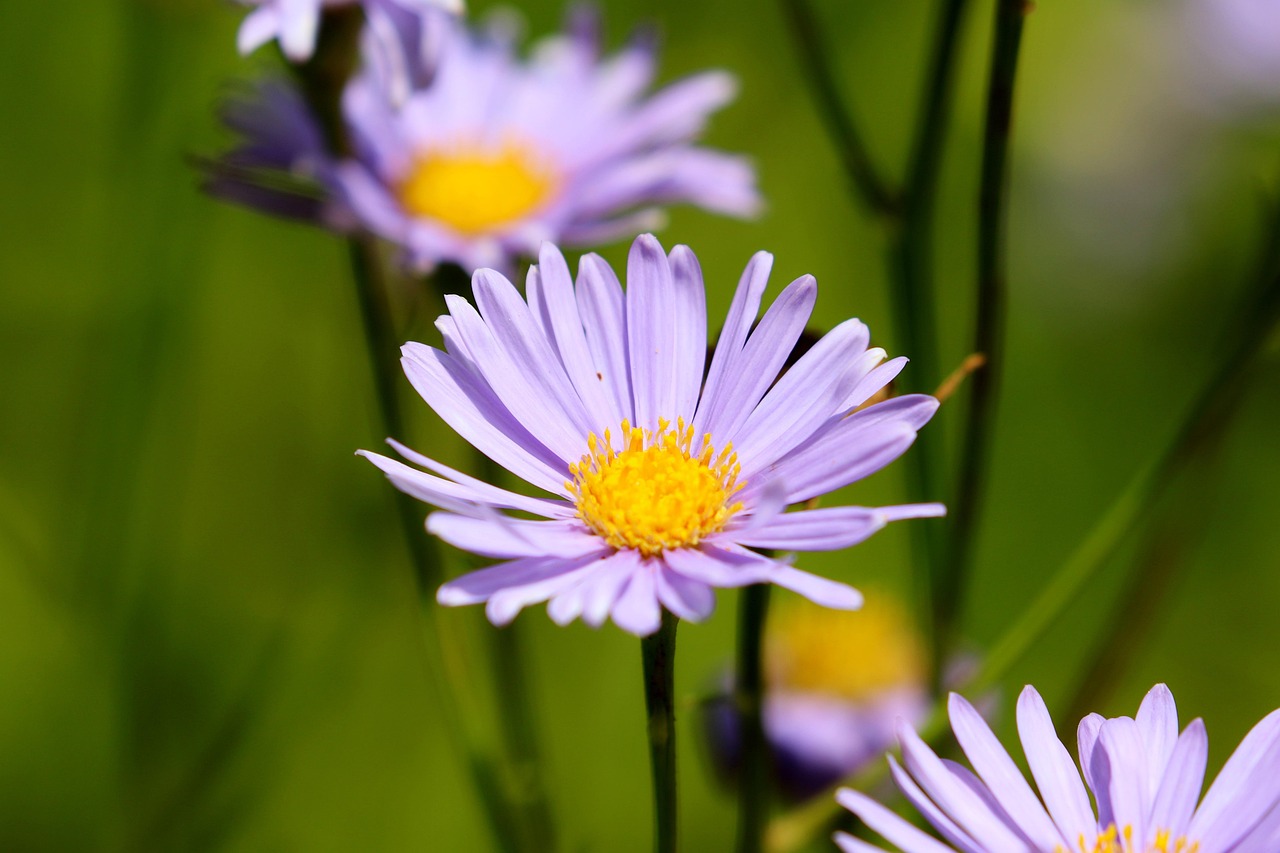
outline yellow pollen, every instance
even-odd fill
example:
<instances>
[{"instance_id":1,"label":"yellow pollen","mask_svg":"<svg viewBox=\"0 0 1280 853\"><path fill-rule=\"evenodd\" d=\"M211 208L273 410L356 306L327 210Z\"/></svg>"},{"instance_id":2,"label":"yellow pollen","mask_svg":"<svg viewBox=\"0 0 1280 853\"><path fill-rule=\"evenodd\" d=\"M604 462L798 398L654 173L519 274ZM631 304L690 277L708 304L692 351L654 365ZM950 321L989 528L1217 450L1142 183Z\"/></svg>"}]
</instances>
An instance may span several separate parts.
<instances>
[{"instance_id":1,"label":"yellow pollen","mask_svg":"<svg viewBox=\"0 0 1280 853\"><path fill-rule=\"evenodd\" d=\"M921 638L905 608L889 594L867 593L864 608L854 613L831 610L801 600L781 602L770 613L765 656L766 677L769 689L821 694L854 701L869 699L891 689L924 685L927 670Z\"/></svg>"},{"instance_id":2,"label":"yellow pollen","mask_svg":"<svg viewBox=\"0 0 1280 853\"><path fill-rule=\"evenodd\" d=\"M487 150L479 147L430 152L420 157L399 189L400 200L407 211L416 216L439 220L459 232L471 236L487 232L518 220L543 206L554 191L557 181L553 170L525 147L509 143L500 148Z\"/></svg>"},{"instance_id":3,"label":"yellow pollen","mask_svg":"<svg viewBox=\"0 0 1280 853\"><path fill-rule=\"evenodd\" d=\"M730 442L718 454L706 433L697 452L693 450L694 429L680 418L673 430L669 421L660 420L658 431L643 430L621 421L621 451L614 451L610 431L605 429L602 440L593 433L588 436L588 453L569 467L573 479L565 483L575 500L579 517L615 549L635 549L650 557L665 550L696 546L704 537L724 529L730 518L744 507L731 499L746 483L739 480L740 467Z\"/></svg>"},{"instance_id":4,"label":"yellow pollen","mask_svg":"<svg viewBox=\"0 0 1280 853\"><path fill-rule=\"evenodd\" d=\"M1189 841L1184 837L1174 838L1169 830L1157 830L1151 844L1141 847L1135 845L1132 826L1126 825L1119 830L1114 823L1098 836L1090 846L1083 835L1077 839L1077 847L1072 850L1059 846L1054 853L1198 853L1200 846L1198 841Z\"/></svg>"}]
</instances>

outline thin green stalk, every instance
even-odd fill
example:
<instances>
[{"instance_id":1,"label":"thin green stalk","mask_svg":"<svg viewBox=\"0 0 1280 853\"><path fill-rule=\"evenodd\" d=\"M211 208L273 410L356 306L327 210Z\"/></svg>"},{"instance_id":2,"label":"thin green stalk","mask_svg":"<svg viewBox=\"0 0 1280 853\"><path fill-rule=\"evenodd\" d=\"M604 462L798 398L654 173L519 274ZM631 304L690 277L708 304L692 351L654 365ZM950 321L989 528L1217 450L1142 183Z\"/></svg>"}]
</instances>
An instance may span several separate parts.
<instances>
[{"instance_id":1,"label":"thin green stalk","mask_svg":"<svg viewBox=\"0 0 1280 853\"><path fill-rule=\"evenodd\" d=\"M737 851L741 853L759 853L762 849L765 827L769 816L770 772L770 754L763 727L764 671L762 650L771 586L767 584L754 584L743 588L740 594L734 700L741 731L742 755L739 788Z\"/></svg>"},{"instance_id":2,"label":"thin green stalk","mask_svg":"<svg viewBox=\"0 0 1280 853\"><path fill-rule=\"evenodd\" d=\"M1193 489L1198 499L1192 507L1185 500L1167 512L1154 529L1148 532L1135 567L1111 611L1103 636L1094 640L1092 660L1081 679L1062 720L1077 720L1094 710L1113 690L1149 631L1157 622L1160 604L1174 579L1188 542L1201 520L1199 511L1205 490L1202 485ZM1187 456L1202 459L1218 450L1244 395L1245 387L1260 350L1268 338L1268 329L1280 321L1280 206L1278 204L1262 240L1263 250L1254 295L1245 300L1235 322L1227 324L1224 339L1226 357L1200 403L1200 426L1189 434ZM1252 329L1253 333L1237 339L1238 328Z\"/></svg>"},{"instance_id":3,"label":"thin green stalk","mask_svg":"<svg viewBox=\"0 0 1280 853\"><path fill-rule=\"evenodd\" d=\"M1004 330L1007 301L1005 246L1007 227L1008 167L1015 80L1024 19L1027 11L1025 0L997 0L991 64L988 86L979 199L976 306L973 350L985 356L985 366L972 376L970 401L961 446L957 490L952 506L950 537L938 583L935 613L935 628L944 658L952 644L973 559L973 543L982 507L1004 355Z\"/></svg>"},{"instance_id":4,"label":"thin green stalk","mask_svg":"<svg viewBox=\"0 0 1280 853\"><path fill-rule=\"evenodd\" d=\"M1200 447L1212 433L1222 413L1232 405L1270 336L1280 327L1280 273L1273 273L1273 277L1249 307L1230 348L1189 410L1173 440L1159 458L1144 469L1118 499L1078 549L988 655L978 676L967 689L978 694L998 681L1052 625L1114 553L1127 533L1142 523L1160 494L1197 454Z\"/></svg>"},{"instance_id":5,"label":"thin green stalk","mask_svg":"<svg viewBox=\"0 0 1280 853\"><path fill-rule=\"evenodd\" d=\"M921 107L906 173L901 223L891 248L891 266L903 347L912 357L915 382L928 389L936 386L942 377L939 367L932 262L933 228L941 165L954 92L959 39L969 0L944 0L936 25Z\"/></svg>"},{"instance_id":6,"label":"thin green stalk","mask_svg":"<svg viewBox=\"0 0 1280 853\"><path fill-rule=\"evenodd\" d=\"M470 722L476 714L463 712L462 707L475 708L468 686L468 672L458 637L434 618L432 591L444 580L443 565L437 544L422 531L420 510L410 496L395 492L397 514L412 563L417 594L423 606L413 608L425 639L423 661L436 696L436 708L460 749L499 848L506 853L521 853L539 848L521 846L521 839L527 837L517 819L523 813L510 802L499 767L481 746ZM359 304L382 427L385 435L405 436L404 425L396 384L399 376L398 343L386 274L375 238L359 233L348 240L348 253ZM311 109L324 130L330 150L340 157L350 152L350 143L341 114L341 92L354 67L362 20L358 8L335 9L326 14L312 61L296 67L299 83Z\"/></svg>"},{"instance_id":7,"label":"thin green stalk","mask_svg":"<svg viewBox=\"0 0 1280 853\"><path fill-rule=\"evenodd\" d=\"M536 723L528 681L529 669L521 646L519 625L512 625L487 631L494 685L498 693L498 717L504 739L505 765L507 772L505 800L515 811L514 820L520 834L522 849L534 853L544 853L555 849L555 835L550 806L543 778Z\"/></svg>"},{"instance_id":8,"label":"thin green stalk","mask_svg":"<svg viewBox=\"0 0 1280 853\"><path fill-rule=\"evenodd\" d=\"M969 0L941 0L915 133L908 162L901 215L892 232L889 253L890 289L898 335L903 351L911 356L913 381L918 388L933 389L941 379L933 268L934 219L942 159L954 93L958 45ZM911 533L922 585L929 603L927 624L934 627L944 621L947 604L943 601L944 521L921 520L913 524ZM912 500L938 499L945 467L939 435L925 434L905 461L909 494ZM944 671L944 640L939 630L930 631L934 674Z\"/></svg>"},{"instance_id":9,"label":"thin green stalk","mask_svg":"<svg viewBox=\"0 0 1280 853\"><path fill-rule=\"evenodd\" d=\"M921 103L902 192L895 191L877 172L836 80L819 24L806 0L781 0L811 92L836 146L856 199L881 217L890 233L888 257L892 311L898 345L913 358L912 375L917 386L932 390L941 378L934 301L932 263L933 222L941 163L953 96L958 44L968 0L943 0L933 38ZM946 605L941 603L943 551L942 522L922 520L912 524L912 536L922 587L929 602L929 624L934 624ZM904 463L912 500L929 500L938 498L942 458L938 443L927 435ZM934 632L935 672L941 672L942 637Z\"/></svg>"},{"instance_id":10,"label":"thin green stalk","mask_svg":"<svg viewBox=\"0 0 1280 853\"><path fill-rule=\"evenodd\" d=\"M834 143L856 199L860 199L869 209L886 218L895 218L900 213L898 196L881 175L872 160L856 123L846 105L849 100L841 93L830 59L830 53L821 34L821 28L807 0L781 0L784 14L790 27L805 79L817 104L819 113Z\"/></svg>"},{"instance_id":11,"label":"thin green stalk","mask_svg":"<svg viewBox=\"0 0 1280 853\"><path fill-rule=\"evenodd\" d=\"M659 630L641 641L648 735L652 776L654 808L654 853L674 853L678 849L677 790L674 702L674 663L678 619L664 610Z\"/></svg>"},{"instance_id":12,"label":"thin green stalk","mask_svg":"<svg viewBox=\"0 0 1280 853\"><path fill-rule=\"evenodd\" d=\"M422 530L421 511L412 498L396 490L394 496L398 518L411 559L419 605L414 610L424 637L424 664L436 698L435 708L444 718L445 730L453 732L500 848L508 853L526 850L519 844L519 831L499 773L467 721L475 715L463 712L460 706L475 707L466 686L468 676L458 638L434 617L432 592L444 578L438 545ZM382 427L390 435L405 435L395 380L399 374L389 302L376 241L365 235L349 239L349 253L359 301Z\"/></svg>"}]
</instances>

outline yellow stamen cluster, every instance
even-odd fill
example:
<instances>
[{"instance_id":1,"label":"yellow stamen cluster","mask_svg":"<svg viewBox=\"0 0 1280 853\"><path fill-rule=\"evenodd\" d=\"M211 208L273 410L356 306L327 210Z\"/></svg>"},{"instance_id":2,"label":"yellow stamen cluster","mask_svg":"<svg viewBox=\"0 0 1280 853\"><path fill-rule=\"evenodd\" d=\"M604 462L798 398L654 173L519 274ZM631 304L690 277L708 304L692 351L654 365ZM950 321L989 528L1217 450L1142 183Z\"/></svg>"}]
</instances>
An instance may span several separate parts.
<instances>
[{"instance_id":1,"label":"yellow stamen cluster","mask_svg":"<svg viewBox=\"0 0 1280 853\"><path fill-rule=\"evenodd\" d=\"M741 469L730 442L717 454L709 434L705 434L697 454L693 450L694 428L680 419L673 430L669 422L661 419L657 431L642 430L623 420L621 424L621 450L615 452L610 431L605 429L602 440L593 433L588 436L588 453L569 467L573 479L565 483L576 502L579 518L616 549L636 549L646 556L654 556L665 550L696 546L704 537L724 529L730 518L744 506L731 500L746 484L738 479Z\"/></svg>"},{"instance_id":2,"label":"yellow stamen cluster","mask_svg":"<svg viewBox=\"0 0 1280 853\"><path fill-rule=\"evenodd\" d=\"M907 611L889 595L867 594L864 608L855 613L832 610L803 601L785 602L771 612L766 649L766 673L770 689L821 694L856 701L871 698L893 688L924 684L927 670L921 639Z\"/></svg>"},{"instance_id":3,"label":"yellow stamen cluster","mask_svg":"<svg viewBox=\"0 0 1280 853\"><path fill-rule=\"evenodd\" d=\"M1160 830L1156 832L1153 842L1145 847L1135 845L1132 826L1127 825L1120 831L1113 823L1089 845L1084 836L1079 837L1077 850L1081 853L1198 853L1201 845L1196 841L1189 841L1184 837L1174 838L1169 830ZM1056 853L1077 853L1058 846Z\"/></svg>"},{"instance_id":4,"label":"yellow stamen cluster","mask_svg":"<svg viewBox=\"0 0 1280 853\"><path fill-rule=\"evenodd\" d=\"M399 187L400 200L407 211L414 215L438 220L467 235L481 234L518 220L544 205L554 190L557 182L554 171L524 147L510 143L500 148L487 150L477 147L431 152L419 158L408 176Z\"/></svg>"}]
</instances>

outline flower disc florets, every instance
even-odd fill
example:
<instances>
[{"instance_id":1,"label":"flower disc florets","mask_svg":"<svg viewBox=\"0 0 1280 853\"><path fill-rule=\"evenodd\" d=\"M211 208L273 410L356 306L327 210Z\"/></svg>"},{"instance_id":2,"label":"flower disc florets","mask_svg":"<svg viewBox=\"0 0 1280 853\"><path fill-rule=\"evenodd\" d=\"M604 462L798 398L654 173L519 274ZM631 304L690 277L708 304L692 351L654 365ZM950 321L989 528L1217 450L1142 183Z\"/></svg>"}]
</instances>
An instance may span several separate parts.
<instances>
[{"instance_id":1,"label":"flower disc florets","mask_svg":"<svg viewBox=\"0 0 1280 853\"><path fill-rule=\"evenodd\" d=\"M1079 840L1079 850L1083 853L1199 853L1200 847L1198 842L1189 841L1184 837L1174 838L1168 830L1157 830L1151 844L1145 848L1135 844L1132 825L1127 825L1120 831L1113 822L1104 832L1100 833L1092 846L1088 846L1086 841L1082 836ZM1075 853L1075 851L1059 846L1054 853Z\"/></svg>"},{"instance_id":2,"label":"flower disc florets","mask_svg":"<svg viewBox=\"0 0 1280 853\"><path fill-rule=\"evenodd\" d=\"M487 150L481 146L466 147L429 154L418 158L409 176L400 187L400 198L405 208L414 215L439 220L462 234L474 236L515 221L537 210L546 203L558 183L553 170L523 146L512 143L495 150Z\"/></svg>"},{"instance_id":3,"label":"flower disc florets","mask_svg":"<svg viewBox=\"0 0 1280 853\"><path fill-rule=\"evenodd\" d=\"M579 517L614 548L633 548L650 557L669 549L697 546L705 536L721 531L743 504L731 500L746 484L737 480L741 469L730 442L717 454L709 434L704 435L699 451L693 451L693 427L680 418L673 431L669 422L661 419L657 432L633 427L625 418L621 424L623 450L614 451L610 431L606 429L602 440L593 433L588 436L588 453L569 467L574 479L565 484L575 499Z\"/></svg>"}]
</instances>

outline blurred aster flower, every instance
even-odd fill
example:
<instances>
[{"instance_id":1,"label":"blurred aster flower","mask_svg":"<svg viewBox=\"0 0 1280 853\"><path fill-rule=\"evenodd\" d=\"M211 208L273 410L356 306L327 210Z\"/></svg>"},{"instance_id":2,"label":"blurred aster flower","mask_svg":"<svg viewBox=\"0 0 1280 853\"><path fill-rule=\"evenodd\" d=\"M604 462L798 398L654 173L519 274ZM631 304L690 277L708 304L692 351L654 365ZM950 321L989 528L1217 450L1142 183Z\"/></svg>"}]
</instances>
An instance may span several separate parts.
<instances>
[{"instance_id":1,"label":"blurred aster flower","mask_svg":"<svg viewBox=\"0 0 1280 853\"><path fill-rule=\"evenodd\" d=\"M721 213L746 217L760 208L753 170L745 159L693 145L710 115L734 96L734 80L725 73L707 71L647 95L654 73L654 48L638 38L617 55L602 60L594 17L579 14L567 35L541 43L527 62L516 57L512 41L499 26L472 33L460 23L448 20L440 28L439 60L431 85L413 91L400 104L387 90L384 75L364 73L349 84L343 99L344 117L354 146L354 156L318 169L305 158L314 131L309 119L290 122L299 159L283 170L296 174L300 162L317 181L317 191L350 212L347 219L403 247L411 265L425 270L440 262L455 262L471 270L486 266L510 271L517 257L534 257L544 240L572 246L592 246L661 225L663 204L690 203ZM275 160L261 165L268 171L282 169ZM241 120L239 130L256 123Z\"/></svg>"},{"instance_id":2,"label":"blurred aster flower","mask_svg":"<svg viewBox=\"0 0 1280 853\"><path fill-rule=\"evenodd\" d=\"M865 795L845 788L838 799L876 832L908 853L1027 851L1051 853L1275 853L1280 831L1280 711L1271 713L1250 731L1200 801L1207 758L1207 737L1202 720L1194 720L1179 734L1176 707L1168 687L1156 685L1146 696L1136 716L1106 719L1094 713L1079 723L1079 762L1087 788L1056 732L1043 700L1031 686L1024 689L1017 707L1018 730L1039 798L977 712L962 698L952 693L949 710L953 732L977 774L958 764L940 760L908 725L899 728L905 769L890 757L892 774L902 793L952 846L939 843ZM845 834L837 834L837 841L847 853L866 853L880 849ZM1097 804L1096 815L1088 794L1091 789Z\"/></svg>"},{"instance_id":3,"label":"blurred aster flower","mask_svg":"<svg viewBox=\"0 0 1280 853\"><path fill-rule=\"evenodd\" d=\"M1201 60L1191 65L1197 73L1187 84L1196 91L1213 99L1215 104L1227 103L1237 108L1280 102L1280 4L1272 0L1185 0L1185 37L1189 48L1183 52Z\"/></svg>"},{"instance_id":4,"label":"blurred aster flower","mask_svg":"<svg viewBox=\"0 0 1280 853\"><path fill-rule=\"evenodd\" d=\"M409 63L416 61L413 55L429 44L428 16L441 12L459 13L464 9L461 0L239 0L242 4L254 7L241 24L237 37L238 48L242 54L248 54L269 41L278 40L282 51L289 60L296 63L308 61L314 52L324 10L333 7L361 5L382 60L391 63L402 75L409 76ZM405 40L411 35L417 38Z\"/></svg>"},{"instance_id":5,"label":"blurred aster flower","mask_svg":"<svg viewBox=\"0 0 1280 853\"><path fill-rule=\"evenodd\" d=\"M918 633L899 601L883 593L868 595L865 607L856 614L822 609L802 601L781 602L771 609L764 642L766 692L763 713L764 730L771 749L775 781L783 794L796 800L812 797L882 755L893 743L899 718L913 725L922 722L929 708L925 656ZM713 759L722 774L731 779L736 772L741 748L741 727L731 694L715 698L705 708L704 724Z\"/></svg>"},{"instance_id":6,"label":"blurred aster flower","mask_svg":"<svg viewBox=\"0 0 1280 853\"><path fill-rule=\"evenodd\" d=\"M772 582L828 607L856 609L862 602L856 589L809 574L750 549L831 550L858 544L892 520L942 515L940 504L784 510L868 476L903 454L939 405L931 396L907 395L857 410L904 367L905 358L883 361L884 350L868 348L869 330L857 319L841 323L777 378L815 303L817 282L807 275L788 285L752 332L773 260L766 252L754 255L741 279L703 385L706 350L705 292L697 257L684 245L667 254L655 238L643 234L630 249L625 293L612 269L595 254L582 258L576 285L558 248L545 244L527 282L528 303L508 280L492 270L479 270L472 280L478 310L460 296L446 296L449 313L438 320L446 350L410 343L403 348L405 373L429 405L479 451L554 498L524 496L472 478L396 444L397 451L432 474L362 450L404 492L446 510L429 516L427 529L459 548L506 561L446 583L436 597L445 606L486 602L490 621L505 625L525 606L549 600L549 615L562 625L579 617L594 627L608 619L642 637L659 628L662 606L681 618L699 622L714 610L713 588ZM531 514L535 519L507 517L504 508Z\"/></svg>"}]
</instances>

